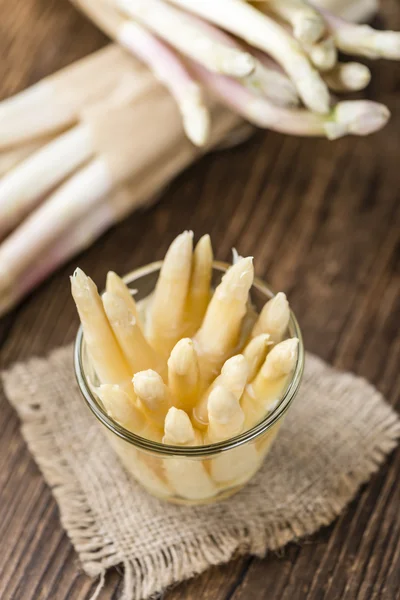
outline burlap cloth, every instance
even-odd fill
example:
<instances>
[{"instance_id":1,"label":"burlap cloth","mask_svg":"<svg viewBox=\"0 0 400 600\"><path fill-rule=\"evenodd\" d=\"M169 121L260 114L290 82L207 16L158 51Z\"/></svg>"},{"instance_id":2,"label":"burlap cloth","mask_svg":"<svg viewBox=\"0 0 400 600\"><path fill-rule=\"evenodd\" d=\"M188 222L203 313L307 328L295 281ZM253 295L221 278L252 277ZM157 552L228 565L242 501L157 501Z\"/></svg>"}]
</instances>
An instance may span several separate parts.
<instances>
[{"instance_id":1,"label":"burlap cloth","mask_svg":"<svg viewBox=\"0 0 400 600\"><path fill-rule=\"evenodd\" d=\"M394 447L400 434L400 421L378 391L364 380L347 373L337 372L316 357L308 355L302 388L291 409L275 444L262 469L243 490L233 497L218 504L201 507L175 506L152 498L130 479L107 444L101 428L81 397L74 379L71 346L54 351L47 359L34 359L25 364L18 364L3 376L6 394L20 416L24 437L59 505L62 524L78 553L84 570L91 576L101 576L102 583L106 569L119 564L124 565L125 581L123 598L140 600L203 571L212 565L229 561L233 555L248 553L259 556L312 533L322 526L328 524L337 516Z\"/></svg>"}]
</instances>

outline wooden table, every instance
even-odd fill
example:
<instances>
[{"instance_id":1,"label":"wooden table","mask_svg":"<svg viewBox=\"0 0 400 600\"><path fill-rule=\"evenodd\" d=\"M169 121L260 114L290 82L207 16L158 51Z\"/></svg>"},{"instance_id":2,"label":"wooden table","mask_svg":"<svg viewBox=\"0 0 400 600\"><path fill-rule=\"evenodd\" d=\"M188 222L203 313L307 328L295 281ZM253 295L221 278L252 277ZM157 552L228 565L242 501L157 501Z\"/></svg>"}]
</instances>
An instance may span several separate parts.
<instances>
[{"instance_id":1,"label":"wooden table","mask_svg":"<svg viewBox=\"0 0 400 600\"><path fill-rule=\"evenodd\" d=\"M254 254L257 273L267 279L275 289L286 291L301 323L307 348L334 364L366 377L384 393L393 406L399 403L400 310L399 291L400 207L399 203L400 65L392 63L373 64L373 82L366 95L386 103L394 114L386 130L368 139L347 138L332 144L324 140L304 140L260 132L246 145L207 157L176 180L165 193L160 203L144 214L135 214L58 272L0 324L2 367L35 354L41 355L73 339L78 321L70 296L68 277L77 263L102 284L109 268L124 272L162 256L173 237L186 228L192 228L197 236L210 231L218 258L229 259L232 245L245 255ZM400 585L400 487L396 484L400 475L400 454L397 450L335 523L307 540L260 560L244 556L164 593L163 600L297 600L396 599ZM77 556L60 525L57 506L22 439L16 415L2 395L0 417L0 599L78 600L89 597L96 585L80 571ZM0 1L1 94L4 98L59 68L102 46L107 40L65 1L57 0ZM100 599L118 598L121 587L121 574L116 570L110 574ZM384 4L384 23L400 30L400 8L396 0Z\"/></svg>"}]
</instances>

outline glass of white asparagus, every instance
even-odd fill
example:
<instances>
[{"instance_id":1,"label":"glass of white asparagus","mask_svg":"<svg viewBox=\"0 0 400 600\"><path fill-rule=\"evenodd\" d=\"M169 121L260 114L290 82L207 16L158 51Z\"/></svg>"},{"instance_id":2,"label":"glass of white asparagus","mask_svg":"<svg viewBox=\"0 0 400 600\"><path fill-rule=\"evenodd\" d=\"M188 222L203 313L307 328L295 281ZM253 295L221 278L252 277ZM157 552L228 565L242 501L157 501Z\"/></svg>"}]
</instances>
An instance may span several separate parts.
<instances>
[{"instance_id":1,"label":"glass of white asparagus","mask_svg":"<svg viewBox=\"0 0 400 600\"><path fill-rule=\"evenodd\" d=\"M72 292L82 324L77 335L75 347L75 370L80 389L91 410L104 426L108 439L128 472L151 494L174 503L197 504L218 501L238 491L257 472L277 435L285 414L298 391L304 366L304 352L300 330L284 293L273 294L262 281L254 277L252 257L243 258L235 254L233 266L214 261L210 237L203 235L193 250L193 233L185 231L173 241L163 261L148 265L134 271L122 279L113 272L108 273L105 293L100 296L93 281L78 268L71 278Z\"/></svg>"}]
</instances>

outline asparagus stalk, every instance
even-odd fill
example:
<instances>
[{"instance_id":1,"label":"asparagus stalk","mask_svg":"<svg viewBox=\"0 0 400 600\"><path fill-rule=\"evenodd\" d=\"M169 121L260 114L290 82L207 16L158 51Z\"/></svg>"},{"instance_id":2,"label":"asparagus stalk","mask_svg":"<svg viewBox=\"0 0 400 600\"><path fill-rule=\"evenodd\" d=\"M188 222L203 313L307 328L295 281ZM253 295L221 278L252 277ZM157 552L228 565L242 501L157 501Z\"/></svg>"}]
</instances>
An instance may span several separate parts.
<instances>
[{"instance_id":1,"label":"asparagus stalk","mask_svg":"<svg viewBox=\"0 0 400 600\"><path fill-rule=\"evenodd\" d=\"M211 384L202 396L193 410L192 416L196 426L202 429L208 425L208 402L211 394L216 387L222 387L231 393L238 400L241 398L249 377L249 366L244 356L240 354L229 358L224 364L219 375Z\"/></svg>"},{"instance_id":2,"label":"asparagus stalk","mask_svg":"<svg viewBox=\"0 0 400 600\"><path fill-rule=\"evenodd\" d=\"M185 329L188 336L194 335L202 323L210 298L210 289L212 272L213 252L210 237L208 234L201 237L194 250L191 276L187 300L187 305L185 319L186 324Z\"/></svg>"},{"instance_id":3,"label":"asparagus stalk","mask_svg":"<svg viewBox=\"0 0 400 600\"><path fill-rule=\"evenodd\" d=\"M291 338L283 341L276 345L268 354L262 367L252 383L248 385L241 401L241 405L245 415L245 430L249 429L255 425L270 412L274 409L281 398L296 364L298 348L298 338Z\"/></svg>"},{"instance_id":4,"label":"asparagus stalk","mask_svg":"<svg viewBox=\"0 0 400 600\"><path fill-rule=\"evenodd\" d=\"M208 425L206 438L209 443L214 443L234 437L242 432L244 423L245 416L238 400L234 394L222 386L215 386L208 399Z\"/></svg>"},{"instance_id":5,"label":"asparagus stalk","mask_svg":"<svg viewBox=\"0 0 400 600\"><path fill-rule=\"evenodd\" d=\"M357 56L364 56L373 59L383 58L394 60L400 60L400 32L390 31L378 31L367 25L360 25L349 23L342 19L333 15L327 11L320 9L328 24L334 38L337 48L345 53Z\"/></svg>"},{"instance_id":6,"label":"asparagus stalk","mask_svg":"<svg viewBox=\"0 0 400 600\"><path fill-rule=\"evenodd\" d=\"M154 294L149 315L149 325L148 338L153 347L163 355L168 356L175 343L179 340L184 329L184 311L189 288L192 262L193 232L187 230L173 241L164 259Z\"/></svg>"},{"instance_id":7,"label":"asparagus stalk","mask_svg":"<svg viewBox=\"0 0 400 600\"><path fill-rule=\"evenodd\" d=\"M215 495L217 491L216 487L209 476L203 463L195 459L179 458L164 458L164 469L171 486L179 496L192 500L199 500L209 498ZM199 437L195 432L188 416L184 411L175 408L171 408L166 416L163 441L165 444L185 446L190 446L197 445L202 442Z\"/></svg>"},{"instance_id":8,"label":"asparagus stalk","mask_svg":"<svg viewBox=\"0 0 400 600\"><path fill-rule=\"evenodd\" d=\"M235 76L245 76L254 69L254 62L251 56L243 51L228 47L212 39L196 27L186 18L184 13L158 0L114 0L116 5L125 13L149 29L180 52L198 62L207 68L215 72Z\"/></svg>"},{"instance_id":9,"label":"asparagus stalk","mask_svg":"<svg viewBox=\"0 0 400 600\"><path fill-rule=\"evenodd\" d=\"M126 306L135 319L140 328L140 324L136 303L132 294L129 288L119 276L113 271L109 271L107 275L106 284L106 291L112 294L119 296L124 302Z\"/></svg>"},{"instance_id":10,"label":"asparagus stalk","mask_svg":"<svg viewBox=\"0 0 400 600\"><path fill-rule=\"evenodd\" d=\"M183 125L188 138L196 145L200 146L204 145L209 135L210 123L209 114L204 102L201 88L193 78L181 58L167 45L137 23L127 20L105 3L97 0L74 0L78 7L82 9L103 31L146 64L159 81L168 88L171 94L176 101L182 116Z\"/></svg>"},{"instance_id":11,"label":"asparagus stalk","mask_svg":"<svg viewBox=\"0 0 400 600\"><path fill-rule=\"evenodd\" d=\"M101 383L108 383L121 385L125 391L129 394L132 387L129 382L131 377L130 369L117 343L106 316L96 285L82 270L77 268L71 278L71 286L72 294L76 304L83 330L87 349L92 361L97 375Z\"/></svg>"},{"instance_id":12,"label":"asparagus stalk","mask_svg":"<svg viewBox=\"0 0 400 600\"><path fill-rule=\"evenodd\" d=\"M243 355L246 360L249 369L248 378L248 382L252 381L258 372L262 364L264 363L269 347L273 342L270 341L270 334L261 333L249 341L243 350Z\"/></svg>"},{"instance_id":13,"label":"asparagus stalk","mask_svg":"<svg viewBox=\"0 0 400 600\"><path fill-rule=\"evenodd\" d=\"M234 437L242 432L244 424L245 416L237 398L223 386L216 386L210 394L208 405L208 419L209 423L206 436L207 442L216 443ZM246 445L221 453L212 459L210 466L210 472L214 481L219 484L239 485L248 480L259 466L260 458L254 445Z\"/></svg>"},{"instance_id":14,"label":"asparagus stalk","mask_svg":"<svg viewBox=\"0 0 400 600\"><path fill-rule=\"evenodd\" d=\"M250 5L240 0L220 0L216 2L198 2L198 0L170 0L171 2L212 22L236 35L241 39L271 55L285 70L295 85L306 106L318 113L324 114L328 113L330 100L328 90L318 73L312 66L299 43L287 32L271 18L268 17Z\"/></svg>"},{"instance_id":15,"label":"asparagus stalk","mask_svg":"<svg viewBox=\"0 0 400 600\"><path fill-rule=\"evenodd\" d=\"M150 346L137 322L137 318L122 297L107 291L103 295L102 299L106 315L116 338L126 360L130 367L132 374L149 369L157 370L162 373L164 369L160 358Z\"/></svg>"},{"instance_id":16,"label":"asparagus stalk","mask_svg":"<svg viewBox=\"0 0 400 600\"><path fill-rule=\"evenodd\" d=\"M326 37L326 38L314 44L306 44L304 47L312 62L317 69L324 72L333 69L337 61L338 55L334 40L331 35Z\"/></svg>"},{"instance_id":17,"label":"asparagus stalk","mask_svg":"<svg viewBox=\"0 0 400 600\"><path fill-rule=\"evenodd\" d=\"M256 96L238 82L223 76L216 76L198 66L193 65L198 77L221 101L255 125L288 134L303 136L321 136L333 140L350 134L361 136L368 135L382 128L388 121L390 113L386 106L378 103L364 100L341 102L334 106L328 115L321 115L304 110L292 110L271 104L267 99Z\"/></svg>"},{"instance_id":18,"label":"asparagus stalk","mask_svg":"<svg viewBox=\"0 0 400 600\"><path fill-rule=\"evenodd\" d=\"M168 386L174 399L174 403L178 408L190 412L194 406L199 390L199 369L197 355L191 338L182 338L174 347L168 360Z\"/></svg>"},{"instance_id":19,"label":"asparagus stalk","mask_svg":"<svg viewBox=\"0 0 400 600\"><path fill-rule=\"evenodd\" d=\"M286 332L289 323L290 313L289 305L286 296L283 292L279 292L270 300L266 303L258 317L251 334L253 338L262 334L267 334L272 342L276 344L282 340Z\"/></svg>"},{"instance_id":20,"label":"asparagus stalk","mask_svg":"<svg viewBox=\"0 0 400 600\"><path fill-rule=\"evenodd\" d=\"M0 182L0 238L20 223L25 216L35 207L42 197L90 158L93 154L94 150L89 128L84 125L80 125L63 134L35 152L7 175Z\"/></svg>"},{"instance_id":21,"label":"asparagus stalk","mask_svg":"<svg viewBox=\"0 0 400 600\"><path fill-rule=\"evenodd\" d=\"M253 282L254 273L252 257L241 259L225 273L208 306L203 322L194 339L198 353L201 375L204 382L208 383L218 373L227 357L233 353L239 341L242 320L246 312L248 296L249 291Z\"/></svg>"},{"instance_id":22,"label":"asparagus stalk","mask_svg":"<svg viewBox=\"0 0 400 600\"><path fill-rule=\"evenodd\" d=\"M358 91L364 89L369 84L371 77L371 73L368 67L360 63L354 62L349 62L347 63L339 63L331 71L324 73L323 77L330 89L334 90L336 92L345 92Z\"/></svg>"},{"instance_id":23,"label":"asparagus stalk","mask_svg":"<svg viewBox=\"0 0 400 600\"><path fill-rule=\"evenodd\" d=\"M97 390L99 396L109 416L121 425L126 429L142 437L156 441L160 441L160 436L159 431L150 425L143 412L137 407L132 399L120 386L111 384L102 384Z\"/></svg>"},{"instance_id":24,"label":"asparagus stalk","mask_svg":"<svg viewBox=\"0 0 400 600\"><path fill-rule=\"evenodd\" d=\"M270 12L288 23L292 26L294 35L301 43L312 44L320 40L326 30L325 23L319 12L307 3L302 0L266 0L263 2L254 2L254 5Z\"/></svg>"},{"instance_id":25,"label":"asparagus stalk","mask_svg":"<svg viewBox=\"0 0 400 600\"><path fill-rule=\"evenodd\" d=\"M152 423L159 427L163 427L166 415L173 403L168 387L166 386L161 377L156 371L148 369L135 374L133 378L133 386L140 406Z\"/></svg>"}]
</instances>

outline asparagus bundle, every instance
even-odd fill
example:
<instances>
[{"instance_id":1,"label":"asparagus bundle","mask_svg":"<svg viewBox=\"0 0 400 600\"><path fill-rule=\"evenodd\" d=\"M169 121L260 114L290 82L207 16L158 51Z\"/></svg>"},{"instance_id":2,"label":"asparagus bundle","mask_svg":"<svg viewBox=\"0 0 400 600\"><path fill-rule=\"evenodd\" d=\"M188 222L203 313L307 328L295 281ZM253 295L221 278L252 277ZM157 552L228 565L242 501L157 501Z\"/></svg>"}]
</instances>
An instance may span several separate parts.
<instances>
[{"instance_id":1,"label":"asparagus bundle","mask_svg":"<svg viewBox=\"0 0 400 600\"><path fill-rule=\"evenodd\" d=\"M236 436L252 427L276 408L290 380L297 361L298 338L286 339L290 313L286 297L282 292L269 300L256 319L249 306L249 293L254 277L251 257L237 258L214 291L210 290L212 249L209 236L201 237L193 252L193 233L186 230L173 241L164 259L154 293L138 307L124 282L114 273L108 274L106 292L100 297L94 282L78 268L71 278L72 292L82 324L87 351L99 381L98 394L108 415L129 431L156 441L175 446L197 446L216 443ZM179 495L191 500L207 498L215 494L216 486L239 480L257 468L262 457L254 445L236 453L238 459L232 467L222 455L212 462L209 473L201 462L190 463L178 458L165 459L163 471L166 484ZM202 309L192 300L202 288ZM206 249L207 260L202 261L201 278L199 274L199 258ZM189 325L194 329L191 337L184 337Z\"/></svg>"},{"instance_id":2,"label":"asparagus bundle","mask_svg":"<svg viewBox=\"0 0 400 600\"><path fill-rule=\"evenodd\" d=\"M92 243L101 233L135 209L149 203L169 180L200 154L184 135L204 151L216 145L235 129L243 127L242 117L254 124L295 135L322 135L332 139L348 134L365 135L382 127L389 117L386 107L370 101L342 101L331 107L328 88L338 92L362 89L369 82L369 70L360 63L333 64L337 48L352 54L399 58L399 34L353 25L329 14L326 9L349 12L349 3L327 0L318 2L326 8L316 9L301 0L266 1L253 3L236 0L203 3L190 0L78 0L74 2L127 51L113 45L39 82L28 90L0 103L0 236L0 315L7 311L60 264ZM210 259L205 248L199 257L199 290L193 289L193 323L186 322L189 337L197 329L207 299L202 290L202 262ZM330 53L330 70L326 72L323 62ZM221 107L216 100L232 108L231 112ZM365 10L370 10L371 2L366 0ZM305 108L295 106L302 100Z\"/></svg>"}]
</instances>

